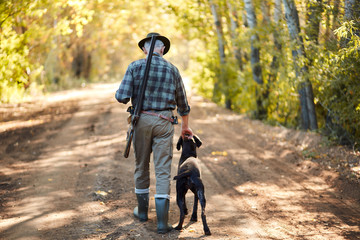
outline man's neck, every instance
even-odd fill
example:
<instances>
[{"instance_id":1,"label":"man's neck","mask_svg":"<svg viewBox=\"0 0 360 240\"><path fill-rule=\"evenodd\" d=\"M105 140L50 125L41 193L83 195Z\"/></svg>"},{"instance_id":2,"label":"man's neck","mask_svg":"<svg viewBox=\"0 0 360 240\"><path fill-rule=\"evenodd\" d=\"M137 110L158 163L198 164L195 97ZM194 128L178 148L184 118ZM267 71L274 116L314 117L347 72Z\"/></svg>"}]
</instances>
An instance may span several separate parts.
<instances>
[{"instance_id":1,"label":"man's neck","mask_svg":"<svg viewBox=\"0 0 360 240\"><path fill-rule=\"evenodd\" d=\"M162 57L162 54L156 51L154 51L153 54L154 56L154 54L158 56ZM147 56L149 54L146 54L146 58Z\"/></svg>"}]
</instances>

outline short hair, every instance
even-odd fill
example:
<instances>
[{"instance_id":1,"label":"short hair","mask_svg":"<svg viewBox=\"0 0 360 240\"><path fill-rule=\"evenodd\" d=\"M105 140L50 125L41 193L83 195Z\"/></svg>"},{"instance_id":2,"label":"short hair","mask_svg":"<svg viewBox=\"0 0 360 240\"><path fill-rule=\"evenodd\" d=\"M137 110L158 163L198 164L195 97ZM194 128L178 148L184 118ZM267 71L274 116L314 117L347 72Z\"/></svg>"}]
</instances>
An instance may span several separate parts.
<instances>
[{"instance_id":1,"label":"short hair","mask_svg":"<svg viewBox=\"0 0 360 240\"><path fill-rule=\"evenodd\" d=\"M164 43L160 40L156 40L155 44L154 49L161 49L164 45ZM144 45L145 49L148 51L150 50L150 46L151 40L147 41L146 41Z\"/></svg>"}]
</instances>

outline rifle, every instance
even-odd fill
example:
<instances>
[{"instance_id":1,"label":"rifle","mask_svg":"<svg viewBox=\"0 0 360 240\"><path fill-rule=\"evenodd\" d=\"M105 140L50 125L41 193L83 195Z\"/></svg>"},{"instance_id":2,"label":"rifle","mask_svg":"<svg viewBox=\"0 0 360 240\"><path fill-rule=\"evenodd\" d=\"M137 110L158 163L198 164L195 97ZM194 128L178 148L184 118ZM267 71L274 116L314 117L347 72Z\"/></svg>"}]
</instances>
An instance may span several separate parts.
<instances>
[{"instance_id":1,"label":"rifle","mask_svg":"<svg viewBox=\"0 0 360 240\"><path fill-rule=\"evenodd\" d=\"M139 91L137 102L134 111L131 106L128 110L131 114L131 116L133 111L134 113L131 120L131 121L127 134L127 142L124 153L124 158L128 158L131 146L133 136L135 127L140 117L140 113L142 109L143 101L149 73L151 61L155 44L156 40L156 36L152 36L151 39L150 49L148 54L147 57L146 63L145 72Z\"/></svg>"}]
</instances>

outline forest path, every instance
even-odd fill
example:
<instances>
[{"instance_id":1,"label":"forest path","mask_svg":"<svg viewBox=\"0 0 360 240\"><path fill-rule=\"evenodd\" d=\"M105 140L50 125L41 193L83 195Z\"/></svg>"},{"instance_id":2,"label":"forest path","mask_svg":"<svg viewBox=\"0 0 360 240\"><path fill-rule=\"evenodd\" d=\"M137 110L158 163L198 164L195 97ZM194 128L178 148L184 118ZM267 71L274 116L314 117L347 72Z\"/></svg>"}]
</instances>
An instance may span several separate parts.
<instances>
[{"instance_id":1,"label":"forest path","mask_svg":"<svg viewBox=\"0 0 360 240\"><path fill-rule=\"evenodd\" d=\"M148 223L141 223L133 217L132 211L136 204L133 179L134 160L132 152L127 160L123 156L127 127L125 106L116 102L113 96L118 84L97 84L83 89L57 93L41 100L15 106L9 105L1 106L2 120L0 127L1 142L0 183L1 204L0 239L199 239L360 239L360 203L358 198L351 198L333 185L340 182L337 172L326 170L314 162L304 159L303 150L320 143L318 135L268 126L222 108L196 95L188 94L192 108L190 122L191 127L204 144L198 150L207 202L207 219L212 235L204 236L201 220L195 223L190 222L190 216L186 216L184 230L161 235L156 234L156 216L153 196L155 187L154 172L151 164L151 197ZM179 212L176 202L175 182L172 182L170 221L174 226L178 222ZM175 148L172 175L175 175L180 154ZM346 186L346 192L359 191L358 185L347 185L345 181L342 186ZM186 199L191 210L193 196L189 192ZM178 139L180 128L175 127L174 145Z\"/></svg>"}]
</instances>

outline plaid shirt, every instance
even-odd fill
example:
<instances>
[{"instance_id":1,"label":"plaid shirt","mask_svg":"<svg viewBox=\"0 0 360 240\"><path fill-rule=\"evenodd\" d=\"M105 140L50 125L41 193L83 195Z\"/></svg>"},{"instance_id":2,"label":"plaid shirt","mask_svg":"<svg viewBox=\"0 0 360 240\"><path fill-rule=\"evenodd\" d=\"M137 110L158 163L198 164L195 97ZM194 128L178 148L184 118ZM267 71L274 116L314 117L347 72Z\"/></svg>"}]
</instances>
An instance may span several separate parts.
<instances>
[{"instance_id":1,"label":"plaid shirt","mask_svg":"<svg viewBox=\"0 0 360 240\"><path fill-rule=\"evenodd\" d=\"M173 110L177 107L177 111L180 116L188 115L190 111L190 107L188 104L184 85L178 69L172 64L161 57L158 54L154 53L151 63L143 104L143 110ZM121 103L127 104L131 97L131 102L134 107L136 106L139 89L145 72L146 63L146 59L141 59L131 63L128 67L124 77L114 97Z\"/></svg>"}]
</instances>

